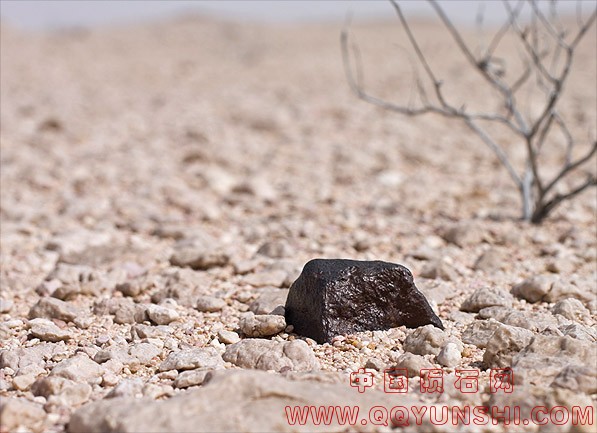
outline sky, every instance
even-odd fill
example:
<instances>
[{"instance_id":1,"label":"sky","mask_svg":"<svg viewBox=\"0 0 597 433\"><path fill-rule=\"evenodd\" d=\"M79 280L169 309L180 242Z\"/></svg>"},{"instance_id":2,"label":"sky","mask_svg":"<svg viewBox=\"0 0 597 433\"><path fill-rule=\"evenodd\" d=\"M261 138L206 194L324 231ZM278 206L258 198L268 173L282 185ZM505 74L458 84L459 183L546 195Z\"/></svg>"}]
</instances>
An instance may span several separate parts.
<instances>
[{"instance_id":1,"label":"sky","mask_svg":"<svg viewBox=\"0 0 597 433\"><path fill-rule=\"evenodd\" d=\"M365 19L395 17L393 10L388 0L208 0L31 0L0 0L0 16L3 21L24 29L41 30L75 27L88 27L134 23L166 19L191 13L205 14L223 18L271 22L293 22L325 20L344 20L348 11L352 12L355 19ZM472 24L479 8L479 1L471 0L447 0L440 2L450 16L456 21ZM485 0L482 6L485 10L486 23L500 22L505 18L501 1ZM400 0L405 12L414 16L428 16L431 12L430 6L421 0ZM576 1L565 0L559 3L562 9L574 13L576 9ZM588 9L595 4L595 0L584 0L584 9Z\"/></svg>"}]
</instances>

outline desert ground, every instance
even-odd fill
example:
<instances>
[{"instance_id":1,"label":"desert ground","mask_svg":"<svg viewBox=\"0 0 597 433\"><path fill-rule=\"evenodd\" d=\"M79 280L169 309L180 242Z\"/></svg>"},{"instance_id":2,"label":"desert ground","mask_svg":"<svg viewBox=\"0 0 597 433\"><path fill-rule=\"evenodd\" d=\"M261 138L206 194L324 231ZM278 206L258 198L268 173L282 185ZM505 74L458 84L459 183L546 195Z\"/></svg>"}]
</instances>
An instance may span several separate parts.
<instances>
[{"instance_id":1,"label":"desert ground","mask_svg":"<svg viewBox=\"0 0 597 433\"><path fill-rule=\"evenodd\" d=\"M584 407L594 423L597 398L597 199L594 188L559 206L541 226L521 221L518 192L494 154L460 122L436 116L409 118L366 104L350 92L343 70L340 43L341 23L265 25L192 17L139 25L29 33L2 22L0 64L1 225L0 384L2 432L279 431L391 431L392 426L366 418L372 406L520 406L524 415L535 407ZM295 333L280 313L290 286L313 257L381 260L405 265L446 327L365 331L320 344ZM361 49L367 89L388 100L411 101L414 87L412 64L404 54L405 39L394 17L385 22L355 23L351 28ZM449 96L468 105L494 110L497 103L436 22L415 22L419 37L433 66L441 69ZM576 138L594 137L597 116L595 34L594 27L579 47L561 110ZM410 425L394 427L403 432L594 431L594 426L550 419L545 425L466 424L437 425L426 417L419 426L411 414ZM358 406L361 411L356 425L289 423L284 410L286 406ZM401 367L409 371L409 391L403 395L384 393L384 368ZM422 393L420 368L438 368L443 372L444 393ZM514 372L513 393L491 391L491 368L508 368ZM456 389L458 368L478 371L478 392L466 394ZM375 381L363 394L350 384L350 374L364 367ZM505 135L499 137L519 168L526 149ZM548 173L559 161L555 149L542 164ZM521 52L505 47L505 62L516 62ZM473 30L464 33L473 41L480 36ZM594 157L584 170L594 170ZM561 188L574 184L573 176Z\"/></svg>"}]
</instances>

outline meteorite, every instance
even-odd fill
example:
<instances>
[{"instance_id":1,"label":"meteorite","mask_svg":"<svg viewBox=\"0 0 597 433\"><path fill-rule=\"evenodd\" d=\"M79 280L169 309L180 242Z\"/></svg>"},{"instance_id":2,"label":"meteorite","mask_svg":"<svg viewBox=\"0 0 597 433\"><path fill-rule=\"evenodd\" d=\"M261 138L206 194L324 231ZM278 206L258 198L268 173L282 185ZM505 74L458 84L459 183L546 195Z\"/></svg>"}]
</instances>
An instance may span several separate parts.
<instances>
[{"instance_id":1,"label":"meteorite","mask_svg":"<svg viewBox=\"0 0 597 433\"><path fill-rule=\"evenodd\" d=\"M293 326L296 333L313 339L319 343L330 342L334 336L369 330L383 330L404 325L413 328L431 324L443 330L443 324L431 308L427 300L414 284L412 273L403 265L380 261L361 261L341 259L313 259L305 265L300 275L290 288L285 307L286 322Z\"/></svg>"}]
</instances>

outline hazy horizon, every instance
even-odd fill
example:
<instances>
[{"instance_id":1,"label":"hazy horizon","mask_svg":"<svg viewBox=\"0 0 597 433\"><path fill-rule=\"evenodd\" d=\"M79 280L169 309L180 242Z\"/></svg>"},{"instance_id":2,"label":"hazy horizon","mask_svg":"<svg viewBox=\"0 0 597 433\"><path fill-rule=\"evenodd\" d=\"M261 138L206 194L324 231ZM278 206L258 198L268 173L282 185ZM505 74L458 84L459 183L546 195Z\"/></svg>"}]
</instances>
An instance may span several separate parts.
<instances>
[{"instance_id":1,"label":"hazy horizon","mask_svg":"<svg viewBox=\"0 0 597 433\"><path fill-rule=\"evenodd\" d=\"M140 1L99 1L53 0L45 1L23 0L1 0L0 5L0 17L2 21L19 28L31 30L47 30L74 27L91 27L121 25L176 18L186 14L203 15L219 18L246 21L283 22L339 21L345 19L347 13L351 13L355 20L392 18L396 15L388 0L307 0L273 1L262 0L244 1L235 0L225 1L206 0ZM481 6L484 10L485 22L489 24L499 23L506 18L501 2L491 1L480 2L476 1L451 0L439 2L454 21L466 24L473 24ZM432 17L433 12L428 3L420 0L404 0L399 2L407 15L419 17ZM577 2L566 2L559 5L559 11L567 14L576 13ZM582 2L586 11L593 1Z\"/></svg>"}]
</instances>

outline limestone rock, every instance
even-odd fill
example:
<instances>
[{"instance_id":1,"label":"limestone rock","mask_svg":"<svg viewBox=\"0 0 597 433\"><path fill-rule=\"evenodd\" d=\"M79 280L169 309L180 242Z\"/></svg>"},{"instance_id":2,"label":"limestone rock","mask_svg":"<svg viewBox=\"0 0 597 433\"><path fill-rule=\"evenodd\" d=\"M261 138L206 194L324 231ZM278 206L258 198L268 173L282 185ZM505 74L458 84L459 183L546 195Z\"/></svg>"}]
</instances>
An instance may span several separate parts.
<instances>
[{"instance_id":1,"label":"limestone rock","mask_svg":"<svg viewBox=\"0 0 597 433\"><path fill-rule=\"evenodd\" d=\"M270 340L258 339L247 339L231 345L227 347L223 357L225 361L230 362L240 367L253 369L270 370L279 371L285 367L297 371L305 371L318 369L319 365L312 351L304 341L300 340L296 340L288 342L279 342Z\"/></svg>"},{"instance_id":2,"label":"limestone rock","mask_svg":"<svg viewBox=\"0 0 597 433\"><path fill-rule=\"evenodd\" d=\"M275 309L280 306L284 306L285 305L289 290L288 289L272 288L265 287L259 290L259 294L257 299L251 303L249 307L252 312L256 314L270 314Z\"/></svg>"},{"instance_id":3,"label":"limestone rock","mask_svg":"<svg viewBox=\"0 0 597 433\"><path fill-rule=\"evenodd\" d=\"M38 379L33 385L31 390L33 395L46 397L49 404L68 407L74 407L79 406L89 400L92 392L92 386L85 382L79 383L62 377L54 376L49 376Z\"/></svg>"},{"instance_id":4,"label":"limestone rock","mask_svg":"<svg viewBox=\"0 0 597 433\"><path fill-rule=\"evenodd\" d=\"M65 321L72 321L81 314L81 311L67 302L55 298L43 297L29 310L29 318L32 319L38 318L57 319Z\"/></svg>"},{"instance_id":5,"label":"limestone rock","mask_svg":"<svg viewBox=\"0 0 597 433\"><path fill-rule=\"evenodd\" d=\"M159 371L178 370L188 370L200 368L218 368L223 366L223 362L222 358L216 349L212 347L188 349L172 353L163 361L159 367Z\"/></svg>"},{"instance_id":6,"label":"limestone rock","mask_svg":"<svg viewBox=\"0 0 597 433\"><path fill-rule=\"evenodd\" d=\"M193 386L201 385L205 379L208 373L213 370L207 369L195 369L181 372L177 377L174 382L174 388L187 388Z\"/></svg>"},{"instance_id":7,"label":"limestone rock","mask_svg":"<svg viewBox=\"0 0 597 433\"><path fill-rule=\"evenodd\" d=\"M406 352L410 352L419 355L428 355L426 354L438 355L442 347L448 343L449 337L445 332L431 325L426 325L415 330L408 335L403 343L403 347Z\"/></svg>"},{"instance_id":8,"label":"limestone rock","mask_svg":"<svg viewBox=\"0 0 597 433\"><path fill-rule=\"evenodd\" d=\"M557 314L561 315L567 319L579 322L584 322L590 320L590 313L579 300L573 298L569 298L557 302L551 310L553 314Z\"/></svg>"},{"instance_id":9,"label":"limestone rock","mask_svg":"<svg viewBox=\"0 0 597 433\"><path fill-rule=\"evenodd\" d=\"M286 322L284 316L274 315L256 315L252 313L247 313L239 320L239 327L244 334L249 337L264 337L271 336L283 331L286 327Z\"/></svg>"},{"instance_id":10,"label":"limestone rock","mask_svg":"<svg viewBox=\"0 0 597 433\"><path fill-rule=\"evenodd\" d=\"M68 425L68 433L128 433L145 431L162 432L174 431L215 432L243 431L253 433L269 431L286 432L317 432L344 431L347 426L338 424L335 418L330 425L299 424L289 425L285 412L285 406L359 406L360 413L368 414L372 407L382 405L389 407L395 406L395 396L371 389L361 394L344 383L331 383L309 380L290 380L266 372L242 371L211 373L200 388L166 400L154 401L147 399L135 399L115 398L91 403L77 410L73 415ZM399 404L408 406L417 404L415 399L405 394ZM366 426L359 425L359 431L368 432L379 431L379 427L371 424Z\"/></svg>"},{"instance_id":11,"label":"limestone rock","mask_svg":"<svg viewBox=\"0 0 597 433\"><path fill-rule=\"evenodd\" d=\"M511 307L513 298L510 293L494 287L487 288L481 288L476 290L470 297L465 300L461 306L461 310L467 312L478 312L482 309L487 307L496 306Z\"/></svg>"},{"instance_id":12,"label":"limestone rock","mask_svg":"<svg viewBox=\"0 0 597 433\"><path fill-rule=\"evenodd\" d=\"M542 335L536 335L520 352L513 357L512 367L517 374L520 381L526 383L532 382L549 384L568 367L574 368L568 371L568 378L574 373L579 373L580 377L584 376L580 367L597 365L597 352L594 346L568 336L557 337ZM593 377L582 386L592 387L591 383L597 381L597 373L593 367ZM578 382L581 378L574 378Z\"/></svg>"},{"instance_id":13,"label":"limestone rock","mask_svg":"<svg viewBox=\"0 0 597 433\"><path fill-rule=\"evenodd\" d=\"M30 319L28 323L30 330L30 335L38 338L43 341L56 342L69 340L71 336L68 330L59 328L52 321L42 318Z\"/></svg>"},{"instance_id":14,"label":"limestone rock","mask_svg":"<svg viewBox=\"0 0 597 433\"><path fill-rule=\"evenodd\" d=\"M44 429L44 423L46 419L46 413L41 405L29 401L24 398L10 397L3 397L0 409L0 430L9 432L24 431L30 431L36 433L41 433Z\"/></svg>"},{"instance_id":15,"label":"limestone rock","mask_svg":"<svg viewBox=\"0 0 597 433\"><path fill-rule=\"evenodd\" d=\"M223 308L227 306L226 302L222 299L211 296L203 295L197 298L196 307L197 310L203 312L214 312L222 310Z\"/></svg>"},{"instance_id":16,"label":"limestone rock","mask_svg":"<svg viewBox=\"0 0 597 433\"><path fill-rule=\"evenodd\" d=\"M316 259L307 263L298 279L291 286L285 307L286 322L294 326L295 333L312 338L320 343L331 340L334 336L368 330L382 330L403 325L410 327L422 326L430 323L443 330L442 323L432 310L428 302L414 284L412 274L404 266L378 261L330 260Z\"/></svg>"},{"instance_id":17,"label":"limestone rock","mask_svg":"<svg viewBox=\"0 0 597 433\"><path fill-rule=\"evenodd\" d=\"M149 304L146 311L148 316L151 321L158 325L167 325L172 322L180 318L179 313L175 310L171 308L166 307L159 305Z\"/></svg>"},{"instance_id":18,"label":"limestone rock","mask_svg":"<svg viewBox=\"0 0 597 433\"><path fill-rule=\"evenodd\" d=\"M219 341L225 344L232 344L236 343L240 341L240 337L239 336L236 332L227 330L219 330L218 333L218 337Z\"/></svg>"},{"instance_id":19,"label":"limestone rock","mask_svg":"<svg viewBox=\"0 0 597 433\"><path fill-rule=\"evenodd\" d=\"M502 325L494 319L487 320L477 320L470 324L464 331L462 335L462 342L468 344L474 345L482 349L486 347L488 341L495 331Z\"/></svg>"},{"instance_id":20,"label":"limestone rock","mask_svg":"<svg viewBox=\"0 0 597 433\"><path fill-rule=\"evenodd\" d=\"M499 368L512 367L512 361L513 357L527 346L533 337L533 333L526 329L512 326L502 325L492 335L487 343L486 350L483 357L483 361L484 365L490 368Z\"/></svg>"},{"instance_id":21,"label":"limestone rock","mask_svg":"<svg viewBox=\"0 0 597 433\"><path fill-rule=\"evenodd\" d=\"M199 270L206 270L215 267L225 266L229 260L229 255L214 245L215 241L213 239L202 236L189 239L183 239L177 242L174 248L174 252L170 258L170 262L173 266L188 267Z\"/></svg>"},{"instance_id":22,"label":"limestone rock","mask_svg":"<svg viewBox=\"0 0 597 433\"><path fill-rule=\"evenodd\" d=\"M105 371L100 365L87 357L86 355L80 354L62 361L55 365L50 374L50 376L57 376L72 380L76 382L86 382L92 385L101 383L102 377Z\"/></svg>"},{"instance_id":23,"label":"limestone rock","mask_svg":"<svg viewBox=\"0 0 597 433\"><path fill-rule=\"evenodd\" d=\"M396 363L394 367L400 369L406 369L409 377L421 376L420 375L421 370L434 368L433 364L422 356L413 354L414 353L406 352L394 360Z\"/></svg>"},{"instance_id":24,"label":"limestone rock","mask_svg":"<svg viewBox=\"0 0 597 433\"><path fill-rule=\"evenodd\" d=\"M449 342L443 347L439 353L436 358L438 363L446 367L454 367L458 365L462 359L461 355L461 351L455 343Z\"/></svg>"}]
</instances>

